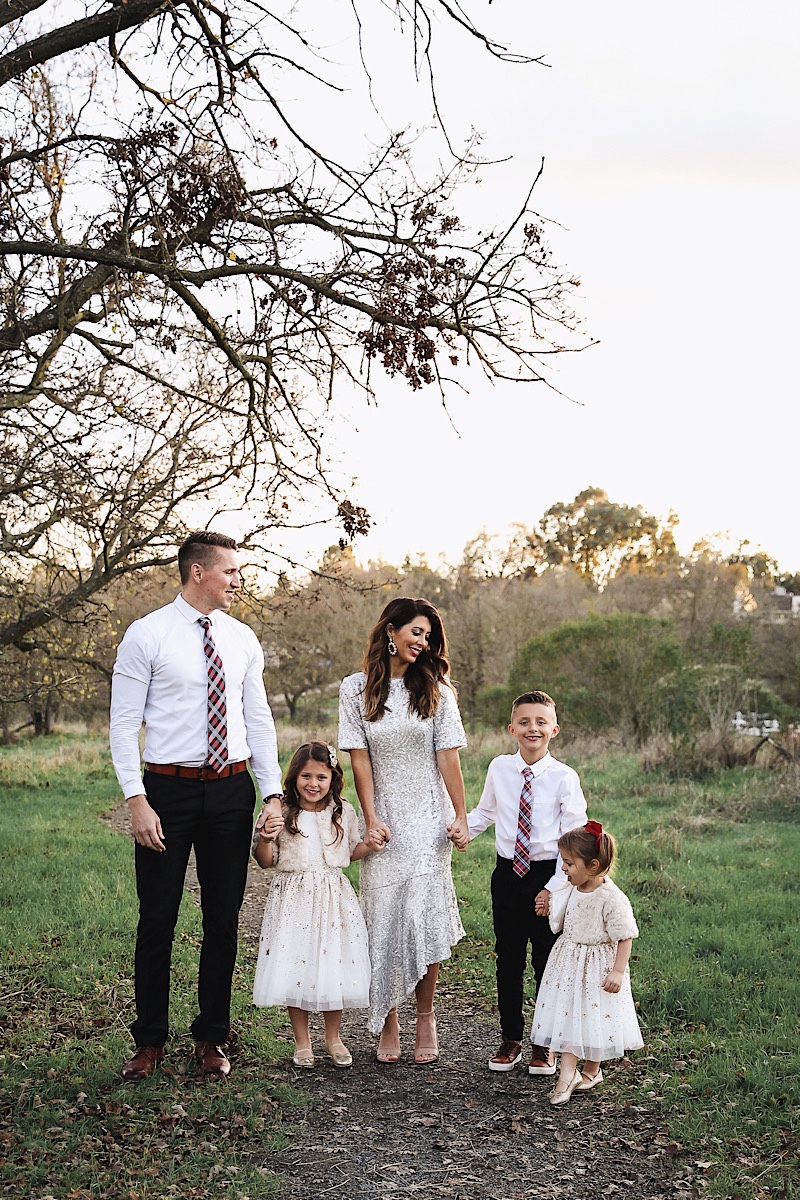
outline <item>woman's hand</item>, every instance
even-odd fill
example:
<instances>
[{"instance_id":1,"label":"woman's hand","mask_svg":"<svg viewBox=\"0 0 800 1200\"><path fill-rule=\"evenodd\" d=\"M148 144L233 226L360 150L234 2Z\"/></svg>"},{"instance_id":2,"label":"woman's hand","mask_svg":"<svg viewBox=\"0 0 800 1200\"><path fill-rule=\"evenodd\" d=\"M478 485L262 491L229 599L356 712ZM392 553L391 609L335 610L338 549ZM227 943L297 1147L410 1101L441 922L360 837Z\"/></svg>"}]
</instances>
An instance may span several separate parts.
<instances>
[{"instance_id":1,"label":"woman's hand","mask_svg":"<svg viewBox=\"0 0 800 1200\"><path fill-rule=\"evenodd\" d=\"M376 820L366 829L365 840L374 851L380 851L391 839L391 832L390 827L383 823Z\"/></svg>"},{"instance_id":2,"label":"woman's hand","mask_svg":"<svg viewBox=\"0 0 800 1200\"><path fill-rule=\"evenodd\" d=\"M456 817L452 823L447 827L448 837L453 843L457 850L462 851L466 850L470 839L467 821L465 817Z\"/></svg>"},{"instance_id":3,"label":"woman's hand","mask_svg":"<svg viewBox=\"0 0 800 1200\"><path fill-rule=\"evenodd\" d=\"M380 825L374 825L367 830L364 841L370 852L378 852L382 850L389 839L385 834L384 830L388 831L388 827Z\"/></svg>"}]
</instances>

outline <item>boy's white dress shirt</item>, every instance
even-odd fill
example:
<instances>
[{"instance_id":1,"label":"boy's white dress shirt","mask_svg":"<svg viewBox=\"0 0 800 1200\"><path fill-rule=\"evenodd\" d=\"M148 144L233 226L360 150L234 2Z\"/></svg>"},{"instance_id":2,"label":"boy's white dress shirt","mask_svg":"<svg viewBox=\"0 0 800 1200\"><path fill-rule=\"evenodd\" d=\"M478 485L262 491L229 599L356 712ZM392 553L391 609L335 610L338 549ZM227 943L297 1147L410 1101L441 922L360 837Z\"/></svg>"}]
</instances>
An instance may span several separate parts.
<instances>
[{"instance_id":1,"label":"boy's white dress shirt","mask_svg":"<svg viewBox=\"0 0 800 1200\"><path fill-rule=\"evenodd\" d=\"M561 858L558 852L558 839L563 833L587 824L587 809L578 774L575 770L552 757L549 752L534 764L527 764L518 750L513 754L499 756L490 763L482 795L478 804L468 815L470 840L494 823L497 853L501 857L513 861L517 835L520 797L524 783L522 772L528 766L533 772L532 789L530 861L557 859L556 872L546 886L550 892L567 884L566 877L561 870Z\"/></svg>"},{"instance_id":2,"label":"boy's white dress shirt","mask_svg":"<svg viewBox=\"0 0 800 1200\"><path fill-rule=\"evenodd\" d=\"M203 643L202 615L178 595L175 601L132 623L120 644L113 672L110 736L113 763L125 798L144 793L138 738L143 720L146 726L145 762L202 766L207 758L208 673ZM222 660L225 673L229 762L249 760L263 796L282 792L275 728L262 677L264 661L260 645L252 629L219 609L209 614L214 642Z\"/></svg>"}]
</instances>

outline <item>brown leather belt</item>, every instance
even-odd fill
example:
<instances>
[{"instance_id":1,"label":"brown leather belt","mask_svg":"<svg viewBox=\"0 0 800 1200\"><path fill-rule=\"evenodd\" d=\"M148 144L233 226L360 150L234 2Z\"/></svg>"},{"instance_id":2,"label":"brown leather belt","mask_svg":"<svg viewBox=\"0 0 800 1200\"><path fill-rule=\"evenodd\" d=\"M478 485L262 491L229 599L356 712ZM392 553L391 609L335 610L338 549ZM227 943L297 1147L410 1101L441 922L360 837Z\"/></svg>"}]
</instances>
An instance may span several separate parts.
<instances>
[{"instance_id":1,"label":"brown leather belt","mask_svg":"<svg viewBox=\"0 0 800 1200\"><path fill-rule=\"evenodd\" d=\"M219 772L210 766L196 767L184 766L176 764L160 764L144 763L144 769L149 772L181 778L210 782L214 782L247 771L248 761L240 761L229 764Z\"/></svg>"}]
</instances>

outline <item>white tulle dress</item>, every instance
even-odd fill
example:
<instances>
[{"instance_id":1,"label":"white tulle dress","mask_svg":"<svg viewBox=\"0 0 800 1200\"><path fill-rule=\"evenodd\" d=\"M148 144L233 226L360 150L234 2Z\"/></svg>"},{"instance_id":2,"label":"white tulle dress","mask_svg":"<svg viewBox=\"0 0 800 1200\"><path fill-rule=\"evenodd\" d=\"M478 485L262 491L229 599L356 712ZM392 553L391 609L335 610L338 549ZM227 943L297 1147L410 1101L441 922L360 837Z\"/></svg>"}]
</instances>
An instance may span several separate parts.
<instances>
[{"instance_id":1,"label":"white tulle dress","mask_svg":"<svg viewBox=\"0 0 800 1200\"><path fill-rule=\"evenodd\" d=\"M252 1001L258 1006L289 1006L316 1012L368 1008L370 971L366 925L354 890L338 864L350 862L350 853L359 839L357 818L352 806L345 802L343 816L344 838L333 844L328 810L319 813L302 811L298 817L298 835L282 831L277 840L278 854L275 874L266 899Z\"/></svg>"},{"instance_id":2,"label":"white tulle dress","mask_svg":"<svg viewBox=\"0 0 800 1200\"><path fill-rule=\"evenodd\" d=\"M434 717L422 719L409 709L407 689L402 679L391 680L386 712L379 721L365 721L362 695L366 677L358 672L341 683L339 714L339 745L342 750L367 749L371 758L376 816L390 827L393 837L381 852L369 855L361 863L359 894L369 934L372 975L369 1028L379 1033L388 1011L411 995L430 964L450 958L451 948L464 935L451 873L452 846L447 837L447 827L456 816L437 764L437 751L465 746L466 740L454 692L440 684L440 700Z\"/></svg>"},{"instance_id":3,"label":"white tulle dress","mask_svg":"<svg viewBox=\"0 0 800 1200\"><path fill-rule=\"evenodd\" d=\"M584 893L571 886L554 891L551 898L550 925L554 932L562 931L550 954L537 995L531 1037L533 1044L574 1054L580 1059L599 1061L620 1057L627 1051L642 1048L643 1042L632 996L629 971L627 967L619 993L607 993L602 988L602 982L614 963L618 942L638 936L638 929L629 899L609 878L605 877L603 884L591 892Z\"/></svg>"}]
</instances>

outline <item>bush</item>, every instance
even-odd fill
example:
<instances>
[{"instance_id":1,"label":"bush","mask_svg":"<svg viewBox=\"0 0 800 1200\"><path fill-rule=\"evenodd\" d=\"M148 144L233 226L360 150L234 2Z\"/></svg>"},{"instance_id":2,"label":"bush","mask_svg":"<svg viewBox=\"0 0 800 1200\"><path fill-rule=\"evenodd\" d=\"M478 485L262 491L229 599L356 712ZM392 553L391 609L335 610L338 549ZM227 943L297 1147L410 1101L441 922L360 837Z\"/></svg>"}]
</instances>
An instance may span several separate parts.
<instances>
[{"instance_id":1,"label":"bush","mask_svg":"<svg viewBox=\"0 0 800 1200\"><path fill-rule=\"evenodd\" d=\"M612 614L563 623L554 630L534 638L522 648L509 678L511 695L541 687L553 696L560 711L592 733L618 732L624 740L642 744L659 728L661 717L658 689L660 682L682 666L683 652L671 622L640 614Z\"/></svg>"},{"instance_id":2,"label":"bush","mask_svg":"<svg viewBox=\"0 0 800 1200\"><path fill-rule=\"evenodd\" d=\"M482 688L477 694L475 704L475 713L478 723L486 727L498 730L503 729L509 724L511 707L516 694L508 685L498 685Z\"/></svg>"}]
</instances>

